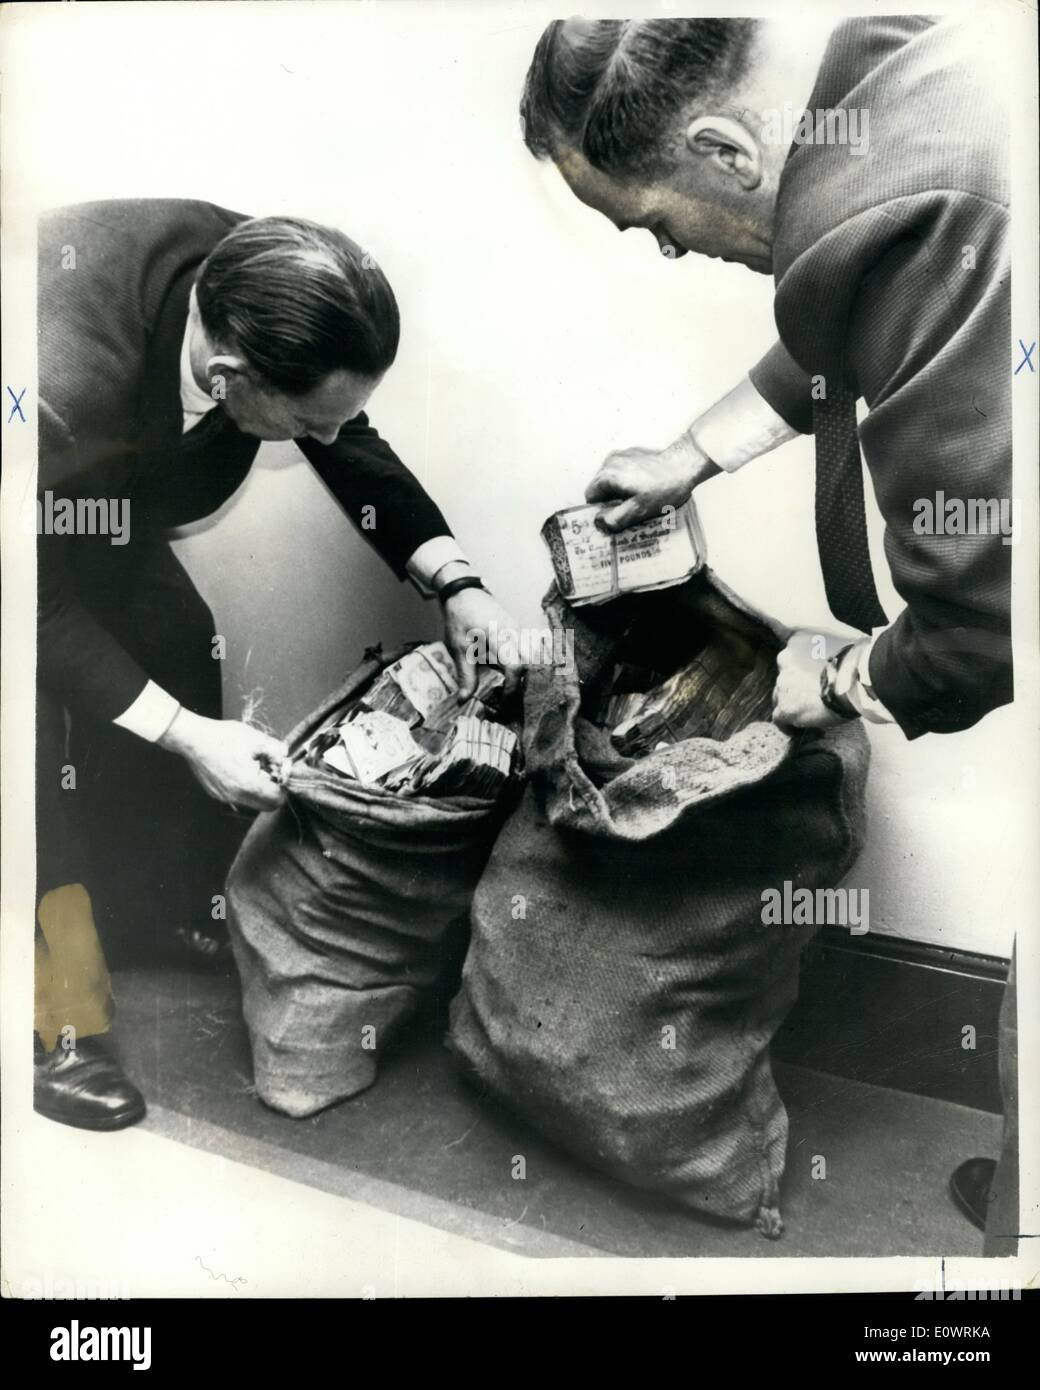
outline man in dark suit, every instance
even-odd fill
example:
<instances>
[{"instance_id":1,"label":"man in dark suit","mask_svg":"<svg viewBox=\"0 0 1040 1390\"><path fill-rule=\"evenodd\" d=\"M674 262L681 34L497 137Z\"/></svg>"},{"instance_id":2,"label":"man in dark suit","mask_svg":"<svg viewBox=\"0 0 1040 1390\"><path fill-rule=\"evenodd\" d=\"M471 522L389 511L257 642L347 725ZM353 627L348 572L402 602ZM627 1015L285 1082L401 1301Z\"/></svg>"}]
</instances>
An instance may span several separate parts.
<instances>
[{"instance_id":1,"label":"man in dark suit","mask_svg":"<svg viewBox=\"0 0 1040 1390\"><path fill-rule=\"evenodd\" d=\"M273 807L284 795L273 773L286 751L282 743L246 723L222 718L219 663L212 616L169 546L168 530L212 513L241 485L263 440L295 440L333 495L395 574L440 599L464 694L476 681L466 654L473 634L512 626L462 553L437 506L368 421L363 409L396 355L400 319L391 287L373 259L339 231L295 218L251 219L199 201L129 200L78 205L44 215L39 232L39 596L37 764L36 1108L57 1121L94 1129L118 1129L143 1115L144 1100L100 1041L113 1013L109 975L94 923L97 905L107 919L137 915L136 930L150 932L157 919L178 922L198 944L243 827L232 811Z\"/></svg>"},{"instance_id":2,"label":"man in dark suit","mask_svg":"<svg viewBox=\"0 0 1040 1390\"><path fill-rule=\"evenodd\" d=\"M778 342L736 387L664 450L632 448L610 455L589 484L587 499L605 503L600 524L613 530L682 504L705 479L736 468L802 432L815 434L817 541L828 600L835 617L864 634L861 639L797 632L780 658L773 717L788 726L812 728L854 718L897 723L908 738L965 729L1013 697L1010 608L1011 418L1008 130L996 97L1002 84L986 23L938 22L910 15L829 23L814 15L812 23L745 19L556 22L543 33L528 74L522 107L525 142L537 157L551 158L576 196L620 227L648 229L670 259L694 250L774 276ZM867 549L860 444L886 525L885 553L905 609L889 623L877 599ZM987 1160L961 1165L953 1192L981 1226L994 1164ZM1004 1235L1018 1201L1012 1143L1007 1140L999 1190ZM1002 1015L1002 1075L1013 1077L1013 1006ZM856 402L862 397L868 413L857 431ZM1005 1084L1010 1122L1015 1099Z\"/></svg>"}]
</instances>

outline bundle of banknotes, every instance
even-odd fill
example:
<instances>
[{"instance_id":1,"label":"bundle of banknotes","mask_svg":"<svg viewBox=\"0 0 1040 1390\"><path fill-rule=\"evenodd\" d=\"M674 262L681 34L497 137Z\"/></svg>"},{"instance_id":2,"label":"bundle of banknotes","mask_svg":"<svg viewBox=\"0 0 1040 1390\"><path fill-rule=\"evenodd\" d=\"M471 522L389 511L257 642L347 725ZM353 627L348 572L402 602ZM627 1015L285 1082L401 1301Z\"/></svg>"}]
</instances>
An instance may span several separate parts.
<instances>
[{"instance_id":1,"label":"bundle of banknotes","mask_svg":"<svg viewBox=\"0 0 1040 1390\"><path fill-rule=\"evenodd\" d=\"M735 661L732 645L721 640L705 646L697 657L646 691L618 689L618 681L608 697L602 722L612 729L611 742L618 752L630 757L642 757L660 747L696 737L724 740L754 721L770 719L775 678L775 662L762 650L754 654L750 667L746 661Z\"/></svg>"},{"instance_id":2,"label":"bundle of banknotes","mask_svg":"<svg viewBox=\"0 0 1040 1390\"><path fill-rule=\"evenodd\" d=\"M431 795L462 795L489 800L497 799L515 771L518 748L517 734L504 725L471 715L459 715L444 734L440 750L429 752L383 777L383 784L387 789L403 793Z\"/></svg>"},{"instance_id":3,"label":"bundle of banknotes","mask_svg":"<svg viewBox=\"0 0 1040 1390\"><path fill-rule=\"evenodd\" d=\"M312 744L309 761L321 760L341 774L368 786L379 786L399 794L462 795L494 800L518 773L519 745L515 730L499 719L499 708L504 685L502 673L486 666L479 671L476 692L460 705L455 665L443 642L419 646L385 669L339 725L324 731Z\"/></svg>"},{"instance_id":4,"label":"bundle of banknotes","mask_svg":"<svg viewBox=\"0 0 1040 1390\"><path fill-rule=\"evenodd\" d=\"M598 528L597 520L603 508L597 504L585 504L560 510L545 521L541 533L550 555L560 593L573 606L604 603L625 593L647 592L680 584L703 568L707 549L692 496L681 508L670 507L657 516L612 534Z\"/></svg>"},{"instance_id":5,"label":"bundle of banknotes","mask_svg":"<svg viewBox=\"0 0 1040 1390\"><path fill-rule=\"evenodd\" d=\"M418 646L384 670L360 702L364 710L384 712L412 727L425 723L434 712L446 704L458 691L458 682L454 663L444 643L439 642Z\"/></svg>"}]
</instances>

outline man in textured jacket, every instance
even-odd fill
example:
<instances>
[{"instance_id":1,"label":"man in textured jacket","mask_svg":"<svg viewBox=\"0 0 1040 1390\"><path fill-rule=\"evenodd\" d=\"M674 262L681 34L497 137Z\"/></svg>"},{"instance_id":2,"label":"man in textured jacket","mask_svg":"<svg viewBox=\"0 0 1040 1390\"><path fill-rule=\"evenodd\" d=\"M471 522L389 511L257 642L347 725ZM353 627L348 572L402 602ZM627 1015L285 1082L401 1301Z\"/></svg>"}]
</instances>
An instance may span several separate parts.
<instances>
[{"instance_id":1,"label":"man in textured jacket","mask_svg":"<svg viewBox=\"0 0 1040 1390\"><path fill-rule=\"evenodd\" d=\"M511 625L461 552L436 504L369 424L363 408L396 356L400 319L391 287L373 259L338 231L291 217L251 219L202 202L129 199L80 205L44 215L39 231L39 606L37 756L38 926L36 940L36 1109L58 1121L95 1129L117 1129L141 1117L145 1102L99 1040L113 1013L109 976L93 920L96 902L110 915L136 914L135 930L154 931L156 918L180 923L191 941L210 916L241 829L231 810L276 806L284 794L271 774L285 745L245 723L221 718L220 670L212 616L169 546L168 530L213 513L242 483L263 440L294 440L335 497L395 574L440 597L464 692L475 682L464 656L471 633Z\"/></svg>"},{"instance_id":2,"label":"man in textured jacket","mask_svg":"<svg viewBox=\"0 0 1040 1390\"><path fill-rule=\"evenodd\" d=\"M703 479L740 466L802 431L815 433L817 539L828 600L835 617L866 634L860 641L834 640L824 662L810 634L797 634L781 658L775 718L790 725L821 727L847 716L897 722L909 738L964 729L1013 696L1010 627L1011 453L1008 132L995 96L1000 78L980 70L986 27L909 16L851 20L835 25L745 19L557 22L545 31L529 71L522 109L525 139L534 154L552 159L576 196L620 227L649 229L669 258L695 251L773 275L779 341L739 384L666 450L628 449L609 456L589 485L588 499L608 503L602 523L621 527L684 501ZM886 526L884 550L905 609L889 623L877 599L867 550L860 443ZM856 435L856 401L862 397L868 412Z\"/></svg>"},{"instance_id":3,"label":"man in textured jacket","mask_svg":"<svg viewBox=\"0 0 1040 1390\"><path fill-rule=\"evenodd\" d=\"M544 32L528 74L522 108L525 141L534 155L551 158L576 196L619 226L649 230L670 259L692 251L740 263L774 278L778 341L747 377L665 450L627 448L608 457L588 486L587 499L605 503L600 523L612 530L682 504L703 480L735 469L802 432L815 434L816 535L828 602L835 617L864 634L860 639L796 632L780 657L773 718L792 727L821 727L851 718L897 723L908 738L963 730L1013 698L1010 601L1012 518L1008 128L1000 103L1001 75L988 24L901 16L828 23L814 15L811 23L744 19L555 22ZM1017 1209L1014 987L1010 981L1001 1020L1001 1066L1007 1123L1001 1167L986 1159L963 1163L950 1182L956 1200L987 1233L986 1253L1012 1253ZM885 524L885 554L905 608L890 622L878 603L867 549L860 444ZM867 414L857 429L856 404L862 398Z\"/></svg>"}]
</instances>

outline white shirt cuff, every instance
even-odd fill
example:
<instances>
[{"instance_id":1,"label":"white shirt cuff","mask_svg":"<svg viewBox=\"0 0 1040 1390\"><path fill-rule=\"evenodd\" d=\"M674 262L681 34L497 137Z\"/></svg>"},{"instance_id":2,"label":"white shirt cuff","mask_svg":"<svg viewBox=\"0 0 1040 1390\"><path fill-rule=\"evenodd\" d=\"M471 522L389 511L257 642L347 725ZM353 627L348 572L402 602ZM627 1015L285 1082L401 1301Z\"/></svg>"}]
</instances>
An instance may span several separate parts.
<instances>
[{"instance_id":1,"label":"white shirt cuff","mask_svg":"<svg viewBox=\"0 0 1040 1390\"><path fill-rule=\"evenodd\" d=\"M454 538L449 536L439 536L431 539L419 546L407 562L406 569L409 577L424 596L430 596L434 591L433 582L438 572L448 564L461 564L466 567L466 572L476 574L468 559L463 553ZM460 570L453 578L462 576L464 572Z\"/></svg>"},{"instance_id":2,"label":"white shirt cuff","mask_svg":"<svg viewBox=\"0 0 1040 1390\"><path fill-rule=\"evenodd\" d=\"M171 695L150 680L128 709L114 719L114 723L148 742L155 743L166 733L181 707L179 702Z\"/></svg>"},{"instance_id":3,"label":"white shirt cuff","mask_svg":"<svg viewBox=\"0 0 1040 1390\"><path fill-rule=\"evenodd\" d=\"M869 659L875 642L879 634L856 645L855 659L843 663L836 685L837 692L847 697L862 717L869 722L880 724L896 722L893 717L881 701L872 691L869 669Z\"/></svg>"},{"instance_id":4,"label":"white shirt cuff","mask_svg":"<svg viewBox=\"0 0 1040 1390\"><path fill-rule=\"evenodd\" d=\"M725 472L734 472L752 459L777 447L795 437L797 433L759 393L749 378L745 379L695 421L687 433L697 448Z\"/></svg>"}]
</instances>

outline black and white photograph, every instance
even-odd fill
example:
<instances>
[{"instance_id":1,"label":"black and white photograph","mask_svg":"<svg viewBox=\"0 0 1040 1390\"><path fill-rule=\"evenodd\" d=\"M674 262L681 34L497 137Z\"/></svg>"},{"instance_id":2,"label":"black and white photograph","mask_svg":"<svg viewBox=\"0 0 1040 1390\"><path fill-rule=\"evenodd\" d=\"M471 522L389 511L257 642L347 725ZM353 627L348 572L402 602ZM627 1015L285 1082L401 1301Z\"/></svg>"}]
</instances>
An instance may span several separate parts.
<instances>
[{"instance_id":1,"label":"black and white photograph","mask_svg":"<svg viewBox=\"0 0 1040 1390\"><path fill-rule=\"evenodd\" d=\"M1038 1264L1038 627L1036 10L1007 0L915 7L872 3L629 5L400 0L141 2L6 4L0 14L3 102L3 1293L10 1307L52 1300L41 1357L163 1367L134 1300L407 1299L900 1293L918 1323L955 1297L973 1318L1028 1300ZM833 1362L996 1360L992 1342L919 1327L900 1341L878 1313L849 1334Z\"/></svg>"}]
</instances>

